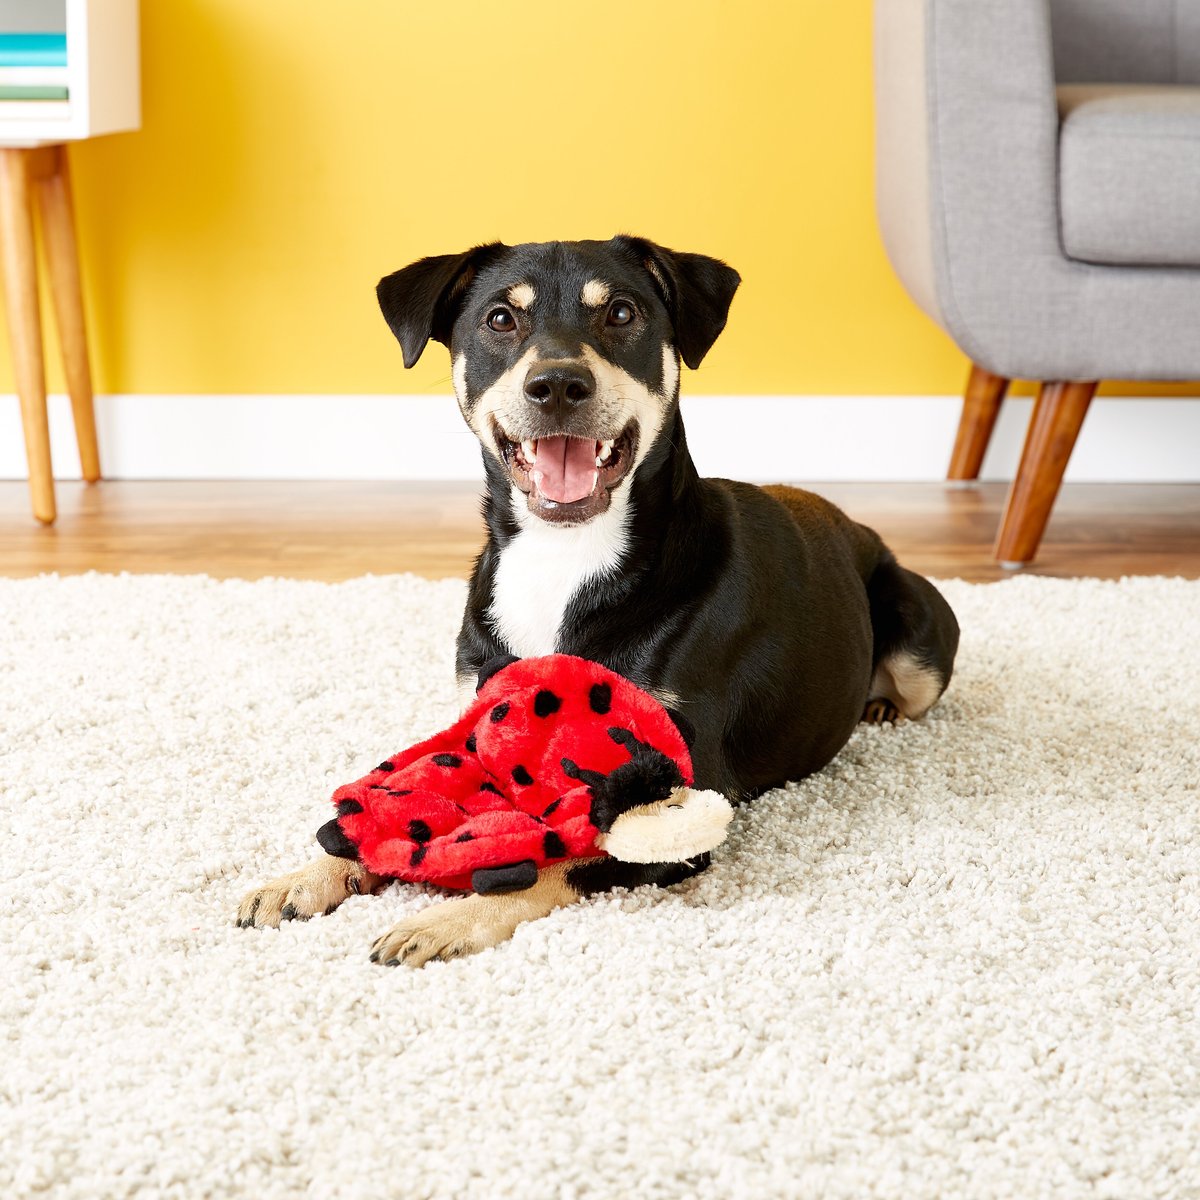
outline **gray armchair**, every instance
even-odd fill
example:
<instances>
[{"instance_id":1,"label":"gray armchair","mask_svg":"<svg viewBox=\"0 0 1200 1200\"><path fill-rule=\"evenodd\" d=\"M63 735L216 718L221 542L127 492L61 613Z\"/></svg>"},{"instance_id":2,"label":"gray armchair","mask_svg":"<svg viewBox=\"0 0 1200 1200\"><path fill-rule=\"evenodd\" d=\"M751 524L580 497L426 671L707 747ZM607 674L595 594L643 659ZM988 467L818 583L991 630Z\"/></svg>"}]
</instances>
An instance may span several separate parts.
<instances>
[{"instance_id":1,"label":"gray armchair","mask_svg":"<svg viewBox=\"0 0 1200 1200\"><path fill-rule=\"evenodd\" d=\"M1040 380L1040 390L995 547L1002 566L1021 567L1033 559L1098 380L1200 379L1200 0L875 0L875 29L878 210L884 241L895 270L914 300L973 361L949 478L975 479L1010 379Z\"/></svg>"}]
</instances>

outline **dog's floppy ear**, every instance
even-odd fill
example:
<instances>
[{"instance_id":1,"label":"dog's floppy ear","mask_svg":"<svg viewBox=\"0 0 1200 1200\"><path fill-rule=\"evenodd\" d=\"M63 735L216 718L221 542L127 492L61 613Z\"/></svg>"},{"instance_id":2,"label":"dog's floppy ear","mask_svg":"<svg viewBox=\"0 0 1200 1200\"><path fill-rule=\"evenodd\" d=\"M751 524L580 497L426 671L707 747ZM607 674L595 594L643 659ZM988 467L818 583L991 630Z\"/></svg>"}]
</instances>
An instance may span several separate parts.
<instances>
[{"instance_id":1,"label":"dog's floppy ear","mask_svg":"<svg viewBox=\"0 0 1200 1200\"><path fill-rule=\"evenodd\" d=\"M424 258L381 279L376 288L378 302L389 327L401 345L405 368L411 368L417 363L430 337L448 346L453 325L468 287L480 268L506 248L502 243L497 242L476 247L463 253Z\"/></svg>"},{"instance_id":2,"label":"dog's floppy ear","mask_svg":"<svg viewBox=\"0 0 1200 1200\"><path fill-rule=\"evenodd\" d=\"M642 238L620 236L613 241L636 255L653 278L671 316L680 355L688 368L697 368L725 326L730 305L741 280L739 273L720 260L699 254L672 251Z\"/></svg>"}]
</instances>

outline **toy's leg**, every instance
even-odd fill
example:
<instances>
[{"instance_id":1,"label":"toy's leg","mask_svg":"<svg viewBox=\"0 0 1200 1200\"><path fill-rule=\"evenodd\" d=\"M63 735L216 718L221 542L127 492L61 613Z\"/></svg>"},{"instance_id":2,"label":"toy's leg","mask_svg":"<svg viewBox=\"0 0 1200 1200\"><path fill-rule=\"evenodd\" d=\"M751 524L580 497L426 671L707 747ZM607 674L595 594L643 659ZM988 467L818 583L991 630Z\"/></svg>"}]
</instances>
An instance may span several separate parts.
<instances>
[{"instance_id":1,"label":"toy's leg","mask_svg":"<svg viewBox=\"0 0 1200 1200\"><path fill-rule=\"evenodd\" d=\"M519 924L545 915L580 898L580 892L567 881L567 870L580 867L579 859L546 867L538 872L537 882L522 891L487 895L477 894L438 903L399 923L373 944L371 960L390 966L401 964L417 967L435 959L446 960L472 954L509 939Z\"/></svg>"},{"instance_id":2,"label":"toy's leg","mask_svg":"<svg viewBox=\"0 0 1200 1200\"><path fill-rule=\"evenodd\" d=\"M278 878L246 894L239 906L236 923L242 927L278 926L282 920L303 919L332 911L351 895L371 893L386 884L387 880L368 871L356 861L323 854L320 859L297 871Z\"/></svg>"}]
</instances>

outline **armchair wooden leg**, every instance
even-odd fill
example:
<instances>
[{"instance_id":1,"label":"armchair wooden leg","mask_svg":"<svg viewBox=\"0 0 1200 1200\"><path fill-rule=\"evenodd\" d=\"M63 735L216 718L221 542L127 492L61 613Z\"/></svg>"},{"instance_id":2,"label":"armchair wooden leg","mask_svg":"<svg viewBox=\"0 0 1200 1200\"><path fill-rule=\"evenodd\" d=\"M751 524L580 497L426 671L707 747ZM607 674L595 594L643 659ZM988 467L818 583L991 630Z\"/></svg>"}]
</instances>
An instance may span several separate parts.
<instances>
[{"instance_id":1,"label":"armchair wooden leg","mask_svg":"<svg viewBox=\"0 0 1200 1200\"><path fill-rule=\"evenodd\" d=\"M33 513L40 522L51 523L56 515L42 352L42 337L38 301L37 270L32 217L30 160L35 151L13 148L0 148L0 246L15 379L20 402L27 456Z\"/></svg>"},{"instance_id":2,"label":"armchair wooden leg","mask_svg":"<svg viewBox=\"0 0 1200 1200\"><path fill-rule=\"evenodd\" d=\"M1017 474L1011 486L994 553L1001 566L1007 569L1017 569L1029 564L1035 556L1042 537L1067 464L1090 403L1098 386L1097 382L1060 382L1042 383L1032 414Z\"/></svg>"},{"instance_id":3,"label":"armchair wooden leg","mask_svg":"<svg viewBox=\"0 0 1200 1200\"><path fill-rule=\"evenodd\" d=\"M1010 383L1009 379L995 375L973 363L964 394L962 412L947 477L948 481L963 482L976 480L1004 398Z\"/></svg>"},{"instance_id":4,"label":"armchair wooden leg","mask_svg":"<svg viewBox=\"0 0 1200 1200\"><path fill-rule=\"evenodd\" d=\"M83 478L93 483L101 476L95 420L92 384L87 344L66 146L55 146L50 172L38 181L37 192L42 220L42 231L51 291L62 350L65 377L71 401Z\"/></svg>"}]
</instances>

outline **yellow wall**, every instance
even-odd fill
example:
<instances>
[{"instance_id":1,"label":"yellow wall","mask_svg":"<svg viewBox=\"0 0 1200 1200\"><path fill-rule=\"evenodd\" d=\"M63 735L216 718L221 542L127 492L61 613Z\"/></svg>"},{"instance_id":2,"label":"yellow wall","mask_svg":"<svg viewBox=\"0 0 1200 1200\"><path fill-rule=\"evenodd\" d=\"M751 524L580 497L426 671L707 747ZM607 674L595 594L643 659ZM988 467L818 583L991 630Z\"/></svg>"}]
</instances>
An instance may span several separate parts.
<instances>
[{"instance_id":1,"label":"yellow wall","mask_svg":"<svg viewBox=\"0 0 1200 1200\"><path fill-rule=\"evenodd\" d=\"M82 145L72 152L98 390L114 392L419 392L448 390L446 353L435 345L409 374L374 305L377 277L423 254L453 251L479 241L599 237L626 230L728 259L745 277L728 330L688 389L699 392L920 393L957 391L965 375L962 356L909 302L887 267L872 208L870 9L869 0L588 0L142 0L144 129Z\"/></svg>"}]
</instances>

